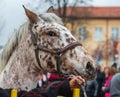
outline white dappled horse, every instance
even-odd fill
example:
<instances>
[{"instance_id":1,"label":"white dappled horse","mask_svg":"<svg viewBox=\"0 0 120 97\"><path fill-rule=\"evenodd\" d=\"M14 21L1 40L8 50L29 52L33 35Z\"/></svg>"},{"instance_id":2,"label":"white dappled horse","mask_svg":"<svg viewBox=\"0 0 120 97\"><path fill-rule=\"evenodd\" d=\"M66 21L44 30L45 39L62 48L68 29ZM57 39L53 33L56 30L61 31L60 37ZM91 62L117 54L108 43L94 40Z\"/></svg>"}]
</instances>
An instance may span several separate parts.
<instances>
[{"instance_id":1,"label":"white dappled horse","mask_svg":"<svg viewBox=\"0 0 120 97\"><path fill-rule=\"evenodd\" d=\"M59 49L64 49L64 51L65 52L60 55L60 59L59 61L60 63L59 68L61 73L64 74L79 74L87 79L89 79L94 78L96 69L95 66L94 61L90 55L87 52L82 45L74 44L78 43L74 36L71 33L63 24L63 23L59 17L53 13L52 13L50 9L45 13L38 15L31 11L25 8L25 10L26 14L29 19L29 21L28 21L21 26L15 34L15 35L11 37L3 51L0 57L0 87L5 88L12 88L19 89L17 88L23 89L30 90L36 87L36 80L38 75L40 71L49 71L47 72L57 71L56 58L55 52L54 51ZM50 51L52 52L48 51L47 50L52 50ZM34 51L37 50L37 52ZM37 55L37 60L36 58Z\"/></svg>"}]
</instances>

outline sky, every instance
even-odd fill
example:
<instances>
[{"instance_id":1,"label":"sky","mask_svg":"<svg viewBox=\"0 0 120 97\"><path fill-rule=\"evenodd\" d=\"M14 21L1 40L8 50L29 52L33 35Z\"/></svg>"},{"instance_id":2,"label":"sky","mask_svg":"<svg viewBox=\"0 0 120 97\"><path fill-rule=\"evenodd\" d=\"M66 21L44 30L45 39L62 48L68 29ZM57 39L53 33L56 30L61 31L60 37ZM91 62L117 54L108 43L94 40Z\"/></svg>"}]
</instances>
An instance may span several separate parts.
<instances>
[{"instance_id":1,"label":"sky","mask_svg":"<svg viewBox=\"0 0 120 97\"><path fill-rule=\"evenodd\" d=\"M96 6L120 6L120 0L93 0L93 5Z\"/></svg>"},{"instance_id":2,"label":"sky","mask_svg":"<svg viewBox=\"0 0 120 97\"><path fill-rule=\"evenodd\" d=\"M18 29L20 25L24 23L27 19L27 17L25 15L24 11L22 7L23 3L27 8L29 8L33 11L35 11L34 8L37 8L35 7L40 6L39 9L39 11L35 13L45 12L43 11L47 10L47 7L48 9L50 5L47 3L45 3L45 5L41 2L41 4L37 2L39 2L43 0L1 0L0 3L0 10L1 8L0 15L0 26L2 26L2 29L0 31L0 45L5 45L7 42L9 38L11 38L13 33L15 29ZM120 6L120 0L93 0L91 5L94 6ZM72 1L74 0L69 0L70 3L74 2Z\"/></svg>"}]
</instances>

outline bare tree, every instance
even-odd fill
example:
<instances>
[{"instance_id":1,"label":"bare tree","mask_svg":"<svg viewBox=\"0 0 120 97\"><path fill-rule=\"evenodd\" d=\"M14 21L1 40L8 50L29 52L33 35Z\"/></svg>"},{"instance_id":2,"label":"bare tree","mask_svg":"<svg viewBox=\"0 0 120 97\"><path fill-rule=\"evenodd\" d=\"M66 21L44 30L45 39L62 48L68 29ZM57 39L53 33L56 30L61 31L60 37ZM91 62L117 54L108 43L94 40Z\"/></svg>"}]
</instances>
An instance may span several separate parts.
<instances>
[{"instance_id":1,"label":"bare tree","mask_svg":"<svg viewBox=\"0 0 120 97\"><path fill-rule=\"evenodd\" d=\"M96 49L94 50L94 54L93 55L97 61L106 60L106 65L108 65L108 62L113 61L114 62L119 58L115 58L117 57L115 56L119 54L118 48L117 50L118 45L118 41L114 41L110 39L108 41L107 39L107 44L106 46L106 41L98 45Z\"/></svg>"},{"instance_id":2,"label":"bare tree","mask_svg":"<svg viewBox=\"0 0 120 97\"><path fill-rule=\"evenodd\" d=\"M66 16L67 10L67 6L71 6L72 7L72 11L71 12L72 12L75 6L89 5L91 4L88 2L92 2L92 0L72 0L70 4L70 0L45 0L45 2L49 2L51 5L52 6L56 7L58 10L59 17L60 15L65 23L67 17ZM71 13L71 14L72 14L73 13Z\"/></svg>"}]
</instances>

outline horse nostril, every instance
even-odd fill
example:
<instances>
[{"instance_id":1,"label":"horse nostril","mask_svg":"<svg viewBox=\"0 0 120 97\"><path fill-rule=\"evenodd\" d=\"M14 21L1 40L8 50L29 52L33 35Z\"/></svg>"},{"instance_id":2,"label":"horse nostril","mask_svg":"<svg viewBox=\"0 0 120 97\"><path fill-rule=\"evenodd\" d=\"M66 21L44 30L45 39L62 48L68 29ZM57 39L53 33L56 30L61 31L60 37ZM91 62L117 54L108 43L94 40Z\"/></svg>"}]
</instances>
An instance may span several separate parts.
<instances>
[{"instance_id":1,"label":"horse nostril","mask_svg":"<svg viewBox=\"0 0 120 97\"><path fill-rule=\"evenodd\" d=\"M86 69L92 69L93 67L93 66L89 61L86 66Z\"/></svg>"}]
</instances>

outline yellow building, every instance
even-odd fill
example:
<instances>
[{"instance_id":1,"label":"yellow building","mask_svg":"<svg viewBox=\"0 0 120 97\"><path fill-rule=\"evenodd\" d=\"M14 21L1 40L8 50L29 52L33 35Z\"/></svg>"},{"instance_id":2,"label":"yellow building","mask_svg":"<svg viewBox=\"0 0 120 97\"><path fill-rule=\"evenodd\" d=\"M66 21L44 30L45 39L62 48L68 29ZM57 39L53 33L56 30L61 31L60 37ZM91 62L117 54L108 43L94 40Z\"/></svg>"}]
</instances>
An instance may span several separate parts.
<instances>
[{"instance_id":1,"label":"yellow building","mask_svg":"<svg viewBox=\"0 0 120 97\"><path fill-rule=\"evenodd\" d=\"M96 60L96 63L102 65L110 65L114 62L118 62L116 63L120 64L120 7L75 7L73 8L69 7L68 6L66 15L67 19L66 26L70 29L75 37L81 42L82 42L83 46L87 49L89 53L93 55L93 56Z\"/></svg>"}]
</instances>

